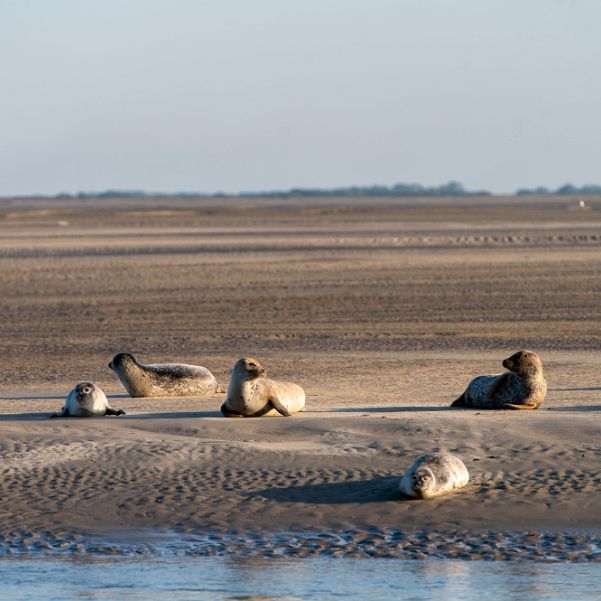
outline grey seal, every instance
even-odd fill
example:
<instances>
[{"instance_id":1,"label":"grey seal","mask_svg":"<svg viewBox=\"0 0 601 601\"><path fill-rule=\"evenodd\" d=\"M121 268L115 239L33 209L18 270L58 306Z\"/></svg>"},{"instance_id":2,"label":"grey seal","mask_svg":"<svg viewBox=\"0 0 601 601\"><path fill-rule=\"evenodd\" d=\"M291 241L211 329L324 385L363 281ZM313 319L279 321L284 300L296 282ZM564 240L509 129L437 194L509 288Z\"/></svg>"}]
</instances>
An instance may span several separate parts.
<instances>
[{"instance_id":1,"label":"grey seal","mask_svg":"<svg viewBox=\"0 0 601 601\"><path fill-rule=\"evenodd\" d=\"M425 453L418 457L413 464L402 477L399 484L399 490L406 496L419 499L428 499L450 493L466 485L469 480L469 473L463 462L457 457L449 453L441 452Z\"/></svg>"},{"instance_id":2,"label":"grey seal","mask_svg":"<svg viewBox=\"0 0 601 601\"><path fill-rule=\"evenodd\" d=\"M118 353L108 365L119 378L131 397L203 396L225 391L219 385L212 373L205 367L193 365L175 363L153 364L140 364L130 353Z\"/></svg>"},{"instance_id":3,"label":"grey seal","mask_svg":"<svg viewBox=\"0 0 601 601\"><path fill-rule=\"evenodd\" d=\"M274 380L268 378L265 370L257 360L251 357L243 357L235 364L227 393L227 397L221 408L223 415L227 417L256 417L279 414L289 416L302 410L305 405L305 392L301 387L293 383Z\"/></svg>"},{"instance_id":4,"label":"grey seal","mask_svg":"<svg viewBox=\"0 0 601 601\"><path fill-rule=\"evenodd\" d=\"M471 380L463 394L450 405L453 407L470 407L488 409L501 409L532 410L540 407L546 395L547 385L543 372L541 360L536 353L526 350L516 352L501 363L508 371L499 375L493 375L479 376Z\"/></svg>"},{"instance_id":5,"label":"grey seal","mask_svg":"<svg viewBox=\"0 0 601 601\"><path fill-rule=\"evenodd\" d=\"M117 416L126 414L123 410L110 408L104 391L91 382L80 382L69 392L61 412L52 414L50 418L63 417L98 417L108 415L113 415Z\"/></svg>"}]
</instances>

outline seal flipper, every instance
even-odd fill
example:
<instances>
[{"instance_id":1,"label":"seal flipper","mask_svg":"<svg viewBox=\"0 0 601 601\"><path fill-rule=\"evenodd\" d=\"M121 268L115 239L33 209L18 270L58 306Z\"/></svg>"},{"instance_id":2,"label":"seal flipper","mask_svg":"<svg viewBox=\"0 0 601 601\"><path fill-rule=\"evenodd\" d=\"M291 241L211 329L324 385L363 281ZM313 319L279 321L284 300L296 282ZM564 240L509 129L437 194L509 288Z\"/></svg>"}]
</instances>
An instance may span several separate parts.
<instances>
[{"instance_id":1,"label":"seal flipper","mask_svg":"<svg viewBox=\"0 0 601 601\"><path fill-rule=\"evenodd\" d=\"M124 410L119 409L115 409L108 407L107 408L105 414L106 415L112 415L117 416L126 414Z\"/></svg>"},{"instance_id":2,"label":"seal flipper","mask_svg":"<svg viewBox=\"0 0 601 601\"><path fill-rule=\"evenodd\" d=\"M521 410L532 410L536 409L539 405L517 404L506 403L501 407L502 409Z\"/></svg>"},{"instance_id":3,"label":"seal flipper","mask_svg":"<svg viewBox=\"0 0 601 601\"><path fill-rule=\"evenodd\" d=\"M451 403L450 407L473 407L472 403L466 398L465 391L461 396Z\"/></svg>"},{"instance_id":4,"label":"seal flipper","mask_svg":"<svg viewBox=\"0 0 601 601\"><path fill-rule=\"evenodd\" d=\"M220 410L225 417L244 417L242 414L237 412L233 411L226 406L226 403L223 403L220 409Z\"/></svg>"},{"instance_id":5,"label":"seal flipper","mask_svg":"<svg viewBox=\"0 0 601 601\"><path fill-rule=\"evenodd\" d=\"M269 400L265 406L256 412L248 415L243 414L232 410L227 407L225 402L223 403L220 409L222 413L225 417L260 417L266 414L274 408L274 407Z\"/></svg>"},{"instance_id":6,"label":"seal flipper","mask_svg":"<svg viewBox=\"0 0 601 601\"><path fill-rule=\"evenodd\" d=\"M62 412L57 412L53 413L48 417L50 418L59 418L70 417L68 411L66 407L65 407L60 411Z\"/></svg>"},{"instance_id":7,"label":"seal flipper","mask_svg":"<svg viewBox=\"0 0 601 601\"><path fill-rule=\"evenodd\" d=\"M275 394L270 400L268 404L283 416L287 417L292 415L284 403L283 404Z\"/></svg>"},{"instance_id":8,"label":"seal flipper","mask_svg":"<svg viewBox=\"0 0 601 601\"><path fill-rule=\"evenodd\" d=\"M247 417L260 417L265 415L271 411L273 409L279 410L273 405L272 400L269 400L263 408L252 414Z\"/></svg>"}]
</instances>

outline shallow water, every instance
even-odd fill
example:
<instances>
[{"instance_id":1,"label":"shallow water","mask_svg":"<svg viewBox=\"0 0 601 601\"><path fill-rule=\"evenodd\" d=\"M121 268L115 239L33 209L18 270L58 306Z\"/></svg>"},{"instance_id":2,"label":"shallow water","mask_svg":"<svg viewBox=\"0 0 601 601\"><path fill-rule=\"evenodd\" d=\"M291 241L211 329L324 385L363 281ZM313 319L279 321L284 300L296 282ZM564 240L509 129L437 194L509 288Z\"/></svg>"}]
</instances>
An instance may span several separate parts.
<instances>
[{"instance_id":1,"label":"shallow water","mask_svg":"<svg viewBox=\"0 0 601 601\"><path fill-rule=\"evenodd\" d=\"M203 558L173 559L95 558L53 559L7 559L0 561L0 598L13 600L90 599L102 601L115 599L184 601L193 600L220 601L318 600L323 601L338 599L375 601L393 599L464 601L502 598L506 601L527 599L566 600L578 601L598 598L598 583L601 576L601 564L496 562L443 560L412 561L384 559L336 559L332 558L288 559L251 559Z\"/></svg>"},{"instance_id":2,"label":"shallow water","mask_svg":"<svg viewBox=\"0 0 601 601\"><path fill-rule=\"evenodd\" d=\"M304 558L385 558L403 560L459 559L469 561L485 560L489 561L588 562L601 564L601 537L600 533L572 532L534 532L530 531L500 532L492 531L470 532L462 530L420 531L382 530L375 527L364 530L355 530L320 532L315 531L263 533L259 532L238 532L215 533L190 530L185 532L161 531L130 531L106 533L102 536L84 536L75 532L27 531L12 531L0 536L0 557L52 559L63 557L103 557L120 556L136 558L153 558L174 559L186 557L217 557L233 559Z\"/></svg>"}]
</instances>

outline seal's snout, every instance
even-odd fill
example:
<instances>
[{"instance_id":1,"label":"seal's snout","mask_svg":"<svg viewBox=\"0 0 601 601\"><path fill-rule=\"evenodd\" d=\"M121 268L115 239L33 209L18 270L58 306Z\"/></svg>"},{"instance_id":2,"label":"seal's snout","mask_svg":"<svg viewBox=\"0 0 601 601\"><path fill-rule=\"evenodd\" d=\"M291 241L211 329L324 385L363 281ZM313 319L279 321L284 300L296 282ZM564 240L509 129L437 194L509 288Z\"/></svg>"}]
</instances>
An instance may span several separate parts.
<instances>
[{"instance_id":1,"label":"seal's snout","mask_svg":"<svg viewBox=\"0 0 601 601\"><path fill-rule=\"evenodd\" d=\"M79 403L84 402L88 396L93 392L93 386L87 384L83 385L83 384L76 387L76 398Z\"/></svg>"},{"instance_id":2,"label":"seal's snout","mask_svg":"<svg viewBox=\"0 0 601 601\"><path fill-rule=\"evenodd\" d=\"M249 377L254 378L265 377L267 374L266 370L254 359L250 358L246 358L242 360L243 369L245 370Z\"/></svg>"},{"instance_id":3,"label":"seal's snout","mask_svg":"<svg viewBox=\"0 0 601 601\"><path fill-rule=\"evenodd\" d=\"M517 353L505 359L502 363L503 367L504 367L510 371L519 372L523 366L524 362L523 356L521 353Z\"/></svg>"},{"instance_id":4,"label":"seal's snout","mask_svg":"<svg viewBox=\"0 0 601 601\"><path fill-rule=\"evenodd\" d=\"M107 366L109 369L113 369L112 362L112 361L108 363Z\"/></svg>"},{"instance_id":5,"label":"seal's snout","mask_svg":"<svg viewBox=\"0 0 601 601\"><path fill-rule=\"evenodd\" d=\"M254 378L258 378L265 377L266 375L266 370L262 368L256 368L252 367L248 369L247 370L248 376L254 379Z\"/></svg>"}]
</instances>

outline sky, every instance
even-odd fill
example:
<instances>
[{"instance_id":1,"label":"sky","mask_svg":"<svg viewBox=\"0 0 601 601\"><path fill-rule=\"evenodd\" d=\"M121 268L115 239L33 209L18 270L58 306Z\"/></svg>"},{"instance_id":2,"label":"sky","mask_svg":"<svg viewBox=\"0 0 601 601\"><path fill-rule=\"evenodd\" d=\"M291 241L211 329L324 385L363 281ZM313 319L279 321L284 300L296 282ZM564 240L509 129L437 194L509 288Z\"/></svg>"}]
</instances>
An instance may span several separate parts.
<instances>
[{"instance_id":1,"label":"sky","mask_svg":"<svg viewBox=\"0 0 601 601\"><path fill-rule=\"evenodd\" d=\"M230 192L315 187L407 183L438 185L455 179L468 188L507 193L524 186L601 183L601 2L594 0L57 0L0 0L0 196L107 190Z\"/></svg>"}]
</instances>

